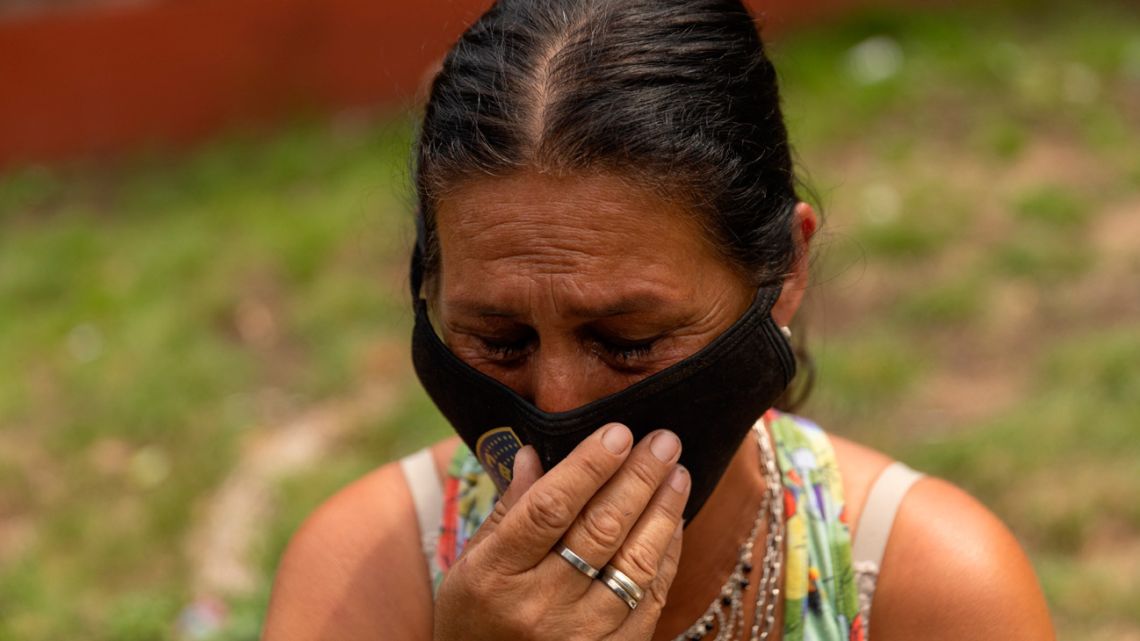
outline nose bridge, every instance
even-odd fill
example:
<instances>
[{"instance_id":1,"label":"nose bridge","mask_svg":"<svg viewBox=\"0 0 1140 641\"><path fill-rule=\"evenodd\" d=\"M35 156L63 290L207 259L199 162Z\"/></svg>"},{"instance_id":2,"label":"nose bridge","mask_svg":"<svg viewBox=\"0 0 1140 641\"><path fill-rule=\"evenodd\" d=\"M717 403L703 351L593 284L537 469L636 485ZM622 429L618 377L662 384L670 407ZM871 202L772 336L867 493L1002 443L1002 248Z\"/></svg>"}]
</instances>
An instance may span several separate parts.
<instances>
[{"instance_id":1,"label":"nose bridge","mask_svg":"<svg viewBox=\"0 0 1140 641\"><path fill-rule=\"evenodd\" d=\"M572 343L565 341L559 341L541 345L532 362L532 401L537 408L547 412L561 412L577 408L590 402L598 397L595 383L590 371L593 359Z\"/></svg>"}]
</instances>

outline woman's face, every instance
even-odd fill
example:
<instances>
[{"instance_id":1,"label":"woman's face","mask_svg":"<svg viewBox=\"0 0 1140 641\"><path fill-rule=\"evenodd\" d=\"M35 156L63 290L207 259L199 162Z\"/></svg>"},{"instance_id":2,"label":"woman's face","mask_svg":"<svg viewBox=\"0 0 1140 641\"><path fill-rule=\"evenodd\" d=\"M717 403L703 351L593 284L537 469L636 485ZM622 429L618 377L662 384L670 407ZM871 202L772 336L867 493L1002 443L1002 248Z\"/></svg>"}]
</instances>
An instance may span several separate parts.
<instances>
[{"instance_id":1,"label":"woman's face","mask_svg":"<svg viewBox=\"0 0 1140 641\"><path fill-rule=\"evenodd\" d=\"M615 392L698 351L737 320L750 304L756 290L714 247L693 217L678 205L609 175L556 177L529 173L471 181L438 203L437 222L441 256L435 311L442 338L460 359L516 391L545 412L567 411Z\"/></svg>"}]
</instances>

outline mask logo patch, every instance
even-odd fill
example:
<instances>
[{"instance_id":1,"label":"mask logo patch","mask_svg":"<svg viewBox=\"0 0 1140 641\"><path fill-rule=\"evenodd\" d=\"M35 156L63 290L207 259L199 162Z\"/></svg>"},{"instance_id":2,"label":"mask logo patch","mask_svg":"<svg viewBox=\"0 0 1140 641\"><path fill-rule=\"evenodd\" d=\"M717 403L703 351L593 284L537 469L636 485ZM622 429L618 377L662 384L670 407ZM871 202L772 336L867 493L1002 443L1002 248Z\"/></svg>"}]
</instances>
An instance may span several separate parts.
<instances>
[{"instance_id":1,"label":"mask logo patch","mask_svg":"<svg viewBox=\"0 0 1140 641\"><path fill-rule=\"evenodd\" d=\"M484 433L477 442L475 450L475 455L494 482L500 494L505 492L511 480L514 461L516 453L524 446L514 431L509 427L499 427Z\"/></svg>"}]
</instances>

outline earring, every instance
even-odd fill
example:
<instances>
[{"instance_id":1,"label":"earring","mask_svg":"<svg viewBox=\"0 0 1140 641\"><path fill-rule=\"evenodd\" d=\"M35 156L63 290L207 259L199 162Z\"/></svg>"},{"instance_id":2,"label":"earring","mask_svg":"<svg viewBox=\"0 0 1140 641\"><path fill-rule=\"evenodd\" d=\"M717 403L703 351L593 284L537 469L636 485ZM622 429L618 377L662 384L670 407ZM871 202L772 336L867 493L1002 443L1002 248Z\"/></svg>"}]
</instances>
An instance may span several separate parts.
<instances>
[{"instance_id":1,"label":"earring","mask_svg":"<svg viewBox=\"0 0 1140 641\"><path fill-rule=\"evenodd\" d=\"M780 332L784 335L786 339L791 340L792 336L792 332L789 326L780 326Z\"/></svg>"}]
</instances>

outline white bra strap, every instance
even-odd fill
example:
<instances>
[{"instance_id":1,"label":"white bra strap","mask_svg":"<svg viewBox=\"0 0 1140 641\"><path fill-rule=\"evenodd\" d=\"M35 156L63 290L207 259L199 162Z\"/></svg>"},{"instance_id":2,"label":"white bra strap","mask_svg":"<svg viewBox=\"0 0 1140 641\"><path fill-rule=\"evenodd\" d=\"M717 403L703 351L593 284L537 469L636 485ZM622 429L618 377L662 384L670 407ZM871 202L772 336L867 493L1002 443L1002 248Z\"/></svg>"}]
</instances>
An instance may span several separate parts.
<instances>
[{"instance_id":1,"label":"white bra strap","mask_svg":"<svg viewBox=\"0 0 1140 641\"><path fill-rule=\"evenodd\" d=\"M400 464L412 497L418 520L422 546L431 576L432 562L442 520L443 496L441 485L436 470L434 459L429 448L424 448L401 459Z\"/></svg>"},{"instance_id":2,"label":"white bra strap","mask_svg":"<svg viewBox=\"0 0 1140 641\"><path fill-rule=\"evenodd\" d=\"M871 488L861 513L852 550L853 560L856 564L872 563L875 568L880 567L894 519L905 495L915 482L922 478L923 474L916 472L901 462L894 462L882 471Z\"/></svg>"}]
</instances>

